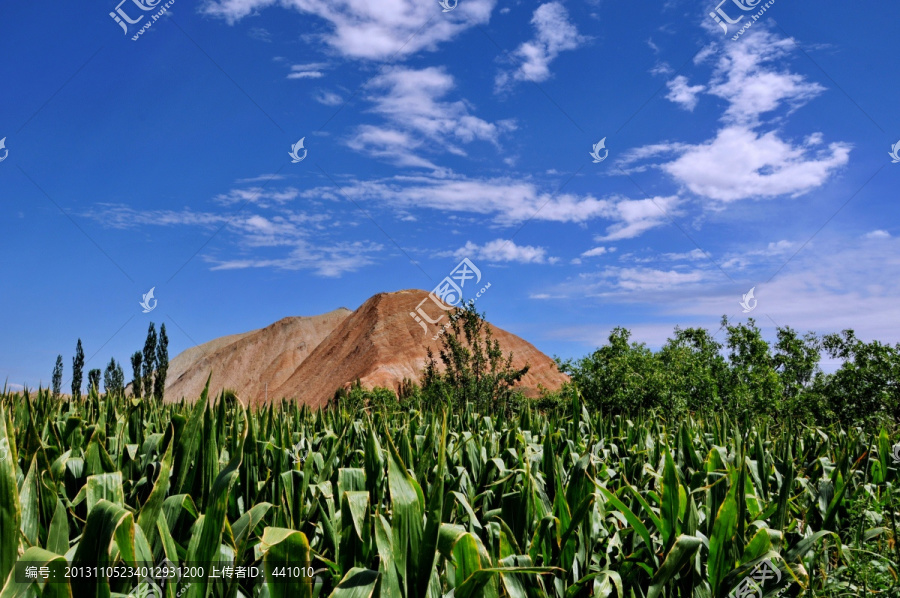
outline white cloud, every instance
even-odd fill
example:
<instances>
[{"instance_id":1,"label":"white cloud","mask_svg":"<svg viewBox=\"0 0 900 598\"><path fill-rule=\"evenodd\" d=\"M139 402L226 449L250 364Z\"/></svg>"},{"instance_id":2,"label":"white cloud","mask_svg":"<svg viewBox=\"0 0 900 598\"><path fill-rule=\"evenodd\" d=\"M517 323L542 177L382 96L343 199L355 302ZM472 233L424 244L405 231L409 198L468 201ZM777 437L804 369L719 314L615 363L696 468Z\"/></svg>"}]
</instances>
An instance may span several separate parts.
<instances>
[{"instance_id":1,"label":"white cloud","mask_svg":"<svg viewBox=\"0 0 900 598\"><path fill-rule=\"evenodd\" d=\"M751 198L770 198L784 195L799 196L822 185L835 170L849 162L850 145L845 143L832 143L825 147L794 145L780 138L775 131L759 133L740 124L722 128L713 140L686 149L676 160L662 165L662 169L696 194L723 202L728 202Z\"/></svg>"},{"instance_id":2,"label":"white cloud","mask_svg":"<svg viewBox=\"0 0 900 598\"><path fill-rule=\"evenodd\" d=\"M327 63L309 63L307 64L296 64L291 66L291 72L287 76L288 79L320 78L324 76L322 70L328 66Z\"/></svg>"},{"instance_id":3,"label":"white cloud","mask_svg":"<svg viewBox=\"0 0 900 598\"><path fill-rule=\"evenodd\" d=\"M792 111L825 90L817 83L808 81L801 75L778 69L774 63L787 57L795 48L794 40L781 38L765 30L757 30L745 36L739 44L727 44L721 48L708 86L689 86L686 78L679 76L669 82L669 99L691 110L697 103L697 94L704 92L726 100L727 106L722 115L723 124L714 137L702 143L690 144L668 142L653 144L629 151L617 163L627 172L639 172L651 167L659 168L695 194L715 201L712 209L720 209L724 203L753 198L797 197L821 186L840 168L848 163L851 147L849 143L835 142L825 145L823 133L813 132L800 142L782 138L777 130L762 131L762 117L787 104ZM694 60L699 63L714 57L712 44ZM664 155L674 157L667 162L648 164L639 162Z\"/></svg>"},{"instance_id":4,"label":"white cloud","mask_svg":"<svg viewBox=\"0 0 900 598\"><path fill-rule=\"evenodd\" d=\"M246 178L238 179L235 182L238 184L252 183L259 182L265 182L281 180L287 178L283 175L277 174L263 174L255 177Z\"/></svg>"},{"instance_id":5,"label":"white cloud","mask_svg":"<svg viewBox=\"0 0 900 598\"><path fill-rule=\"evenodd\" d=\"M619 258L621 262L642 263L654 263L664 261L696 261L709 259L709 254L698 248L687 252L668 252L659 254L655 254L644 257L639 257L632 253L628 253L624 254Z\"/></svg>"},{"instance_id":6,"label":"white cloud","mask_svg":"<svg viewBox=\"0 0 900 598\"><path fill-rule=\"evenodd\" d=\"M545 263L553 259L548 260L545 249L541 247L516 245L512 240L497 239L480 246L470 241L463 247L454 252L454 256L459 259L466 258L495 262L540 263Z\"/></svg>"},{"instance_id":7,"label":"white cloud","mask_svg":"<svg viewBox=\"0 0 900 598\"><path fill-rule=\"evenodd\" d=\"M669 222L670 218L680 213L676 210L681 200L676 196L670 196L637 200L623 199L614 202L606 216L618 222L608 228L606 235L596 236L595 239L600 242L634 238L651 229Z\"/></svg>"},{"instance_id":8,"label":"white cloud","mask_svg":"<svg viewBox=\"0 0 900 598\"><path fill-rule=\"evenodd\" d=\"M269 207L273 205L283 204L295 199L299 196L299 192L296 188L290 187L280 190L272 189L267 189L263 187L247 187L249 188L233 189L224 194L220 194L215 197L215 201L224 205L245 204L255 204L261 207Z\"/></svg>"},{"instance_id":9,"label":"white cloud","mask_svg":"<svg viewBox=\"0 0 900 598\"><path fill-rule=\"evenodd\" d=\"M604 255L611 252L615 252L615 248L608 248L603 246L599 246L591 249L582 253L580 257L594 257Z\"/></svg>"},{"instance_id":10,"label":"white cloud","mask_svg":"<svg viewBox=\"0 0 900 598\"><path fill-rule=\"evenodd\" d=\"M292 8L304 14L315 15L330 24L329 32L319 36L323 42L345 56L367 59L380 60L411 55L423 50L435 50L439 43L450 40L468 28L488 22L496 0L466 0L450 13L434 15L435 3L410 0L207 0L200 9L206 14L222 18L232 23L272 6Z\"/></svg>"},{"instance_id":11,"label":"white cloud","mask_svg":"<svg viewBox=\"0 0 900 598\"><path fill-rule=\"evenodd\" d=\"M414 151L423 145L422 141L415 138L409 133L395 129L370 125L363 125L357 128L356 135L347 142L348 147L366 155L386 159L400 166L405 166L437 169L438 167L431 161L419 155Z\"/></svg>"},{"instance_id":12,"label":"white cloud","mask_svg":"<svg viewBox=\"0 0 900 598\"><path fill-rule=\"evenodd\" d=\"M784 71L777 71L772 64L775 60L784 58L797 46L792 38L781 38L765 30L759 30L743 37L741 44L726 44L723 52L718 60L708 92L724 99L730 104L724 115L725 120L739 123L750 124L756 123L762 114L773 111L786 102L796 108L825 90L817 83L808 81L801 75Z\"/></svg>"},{"instance_id":13,"label":"white cloud","mask_svg":"<svg viewBox=\"0 0 900 598\"><path fill-rule=\"evenodd\" d=\"M513 81L527 81L542 82L551 76L549 65L561 52L576 49L589 38L579 34L575 25L569 21L569 14L560 2L549 2L537 7L530 22L535 30L535 37L519 46L512 54L518 64L516 69L511 72L499 72L495 80L496 90L504 90Z\"/></svg>"},{"instance_id":14,"label":"white cloud","mask_svg":"<svg viewBox=\"0 0 900 598\"><path fill-rule=\"evenodd\" d=\"M557 296L578 298L585 315L593 313L599 303L609 310L621 305L638 314L633 324L627 320L616 322L632 331L634 339L659 347L671 336L675 326L699 326L716 333L722 314L735 321L753 317L769 339L774 339L774 325L790 326L801 332L812 331L822 334L853 328L861 339L875 339L891 343L900 342L900 307L896 300L900 290L900 240L894 237L873 244L868 239L829 236L813 252L808 245L773 280L767 280L785 261L784 253L792 253L796 243L778 241L748 252L759 256L752 278L734 285L708 262L698 262L694 268L609 268L599 273L581 274L567 282L540 289L543 297ZM604 343L610 329L583 325L557 329L554 337L587 342L594 347ZM739 305L742 295L755 285L758 306L751 314L743 314ZM773 264L763 256L778 250L783 255ZM584 297L598 297L598 302L584 301Z\"/></svg>"},{"instance_id":15,"label":"white cloud","mask_svg":"<svg viewBox=\"0 0 900 598\"><path fill-rule=\"evenodd\" d=\"M686 272L673 269L665 270L643 267L631 268L609 267L595 275L588 276L585 280L599 279L598 282L589 283L590 294L599 295L605 295L617 291L636 292L659 291L670 291L678 287L698 283L705 280L709 277L709 272L700 269Z\"/></svg>"},{"instance_id":16,"label":"white cloud","mask_svg":"<svg viewBox=\"0 0 900 598\"><path fill-rule=\"evenodd\" d=\"M878 229L880 230L875 230L868 233L864 235L864 238L869 239L888 239L892 237L886 230Z\"/></svg>"},{"instance_id":17,"label":"white cloud","mask_svg":"<svg viewBox=\"0 0 900 598\"><path fill-rule=\"evenodd\" d=\"M754 249L727 253L721 267L725 269L732 269L743 270L752 265L766 264L771 263L771 259L764 259L767 258L776 258L783 263L785 256L798 244L787 240L781 240L776 242L770 242L765 249ZM763 261L756 258L764 258Z\"/></svg>"},{"instance_id":18,"label":"white cloud","mask_svg":"<svg viewBox=\"0 0 900 598\"><path fill-rule=\"evenodd\" d=\"M706 89L704 85L689 86L687 77L680 75L666 84L670 92L666 96L667 99L692 112L699 101L698 95Z\"/></svg>"},{"instance_id":19,"label":"white cloud","mask_svg":"<svg viewBox=\"0 0 900 598\"><path fill-rule=\"evenodd\" d=\"M323 105L332 106L336 106L340 104L344 101L342 97L336 93L325 90L321 90L314 94L314 99Z\"/></svg>"},{"instance_id":20,"label":"white cloud","mask_svg":"<svg viewBox=\"0 0 900 598\"><path fill-rule=\"evenodd\" d=\"M270 32L264 28L260 27L252 27L248 32L248 34L251 38L268 43L272 41Z\"/></svg>"},{"instance_id":21,"label":"white cloud","mask_svg":"<svg viewBox=\"0 0 900 598\"><path fill-rule=\"evenodd\" d=\"M652 67L649 71L651 75L658 76L668 76L674 73L674 71L668 63L664 62L659 62Z\"/></svg>"},{"instance_id":22,"label":"white cloud","mask_svg":"<svg viewBox=\"0 0 900 598\"><path fill-rule=\"evenodd\" d=\"M292 212L279 207L277 214L218 214L188 210L139 210L119 205L99 204L99 209L83 214L107 227L121 229L154 226L172 227L177 226L199 227L207 230L228 232L219 237L233 240L233 246L225 249L237 253L240 257L219 257L207 254L201 256L204 261L213 265L212 270L256 268L269 268L287 270L311 270L321 276L333 277L357 270L374 262L373 254L380 252L384 246L370 242L330 242L327 235L321 232L330 221L331 215L324 213ZM253 255L262 248L282 248L286 253L279 257L261 258ZM221 197L238 198L233 191ZM255 207L263 206L251 203Z\"/></svg>"},{"instance_id":23,"label":"white cloud","mask_svg":"<svg viewBox=\"0 0 900 598\"><path fill-rule=\"evenodd\" d=\"M302 71L300 72L292 72L287 75L287 79L299 79L316 78L320 78L325 75L320 71Z\"/></svg>"},{"instance_id":24,"label":"white cloud","mask_svg":"<svg viewBox=\"0 0 900 598\"><path fill-rule=\"evenodd\" d=\"M707 253L700 249L696 248L688 252L680 253L666 253L662 254L662 258L673 261L680 261L684 260L689 261L694 261L708 258Z\"/></svg>"},{"instance_id":25,"label":"white cloud","mask_svg":"<svg viewBox=\"0 0 900 598\"><path fill-rule=\"evenodd\" d=\"M110 228L121 229L128 229L148 225L165 226L182 225L208 227L212 227L228 221L229 217L225 215L205 212L197 212L187 209L179 211L173 210L137 210L123 205L99 203L97 209L86 212L84 216L95 220L102 225Z\"/></svg>"},{"instance_id":26,"label":"white cloud","mask_svg":"<svg viewBox=\"0 0 900 598\"><path fill-rule=\"evenodd\" d=\"M373 92L368 98L375 104L370 111L381 116L387 121L386 126L362 125L348 144L352 149L392 160L400 165L434 167L433 163L412 150L419 148L435 153L446 152L458 155L466 155L460 145L478 140L489 142L497 146L500 134L515 129L514 122L507 120L491 123L471 114L471 106L463 100L451 101L443 99L455 88L455 80L440 67L428 67L421 69L397 68L375 78L369 85Z\"/></svg>"},{"instance_id":27,"label":"white cloud","mask_svg":"<svg viewBox=\"0 0 900 598\"><path fill-rule=\"evenodd\" d=\"M343 192L352 199L389 205L399 209L427 208L450 212L463 212L491 216L497 225L506 226L532 219L539 221L562 222L586 222L597 219L611 220L606 236L598 237L598 241L632 238L667 221L661 208L674 217L679 201L677 197L659 197L652 199L633 200L616 196L600 200L589 194L551 194L540 190L535 184L507 178L479 179L460 177L415 176L376 181L351 181L342 185ZM320 187L302 192L303 197L337 198L333 187Z\"/></svg>"},{"instance_id":28,"label":"white cloud","mask_svg":"<svg viewBox=\"0 0 900 598\"><path fill-rule=\"evenodd\" d=\"M270 268L282 270L311 270L323 277L338 277L347 272L352 272L375 263L370 254L381 252L383 245L366 242L345 242L332 245L312 244L302 241L295 244L294 248L287 257L272 259L244 259L218 260L209 257L203 258L214 265L211 270L229 270L255 268Z\"/></svg>"}]
</instances>

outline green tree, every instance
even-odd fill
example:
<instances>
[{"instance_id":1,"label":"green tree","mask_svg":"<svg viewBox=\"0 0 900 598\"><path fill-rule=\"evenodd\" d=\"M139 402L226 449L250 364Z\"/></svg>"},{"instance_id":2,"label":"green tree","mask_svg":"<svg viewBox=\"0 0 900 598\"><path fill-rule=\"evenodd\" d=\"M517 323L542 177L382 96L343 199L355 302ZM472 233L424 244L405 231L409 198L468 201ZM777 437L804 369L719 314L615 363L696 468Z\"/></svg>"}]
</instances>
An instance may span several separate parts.
<instances>
[{"instance_id":1,"label":"green tree","mask_svg":"<svg viewBox=\"0 0 900 598\"><path fill-rule=\"evenodd\" d=\"M802 419L816 418L822 409L817 400L810 391L814 378L819 370L818 365L821 357L822 343L815 333L809 332L802 337L790 327L777 327L777 340L774 346L773 364L781 382L784 402L784 411L794 417Z\"/></svg>"},{"instance_id":2,"label":"green tree","mask_svg":"<svg viewBox=\"0 0 900 598\"><path fill-rule=\"evenodd\" d=\"M75 355L73 358L73 372L71 389L73 399L79 399L81 395L81 389L83 378L84 356L81 340L79 338L77 342Z\"/></svg>"},{"instance_id":3,"label":"green tree","mask_svg":"<svg viewBox=\"0 0 900 598\"><path fill-rule=\"evenodd\" d=\"M54 397L58 398L60 394L63 372L63 360L62 355L58 355L56 361L53 371L52 378L52 392Z\"/></svg>"},{"instance_id":4,"label":"green tree","mask_svg":"<svg viewBox=\"0 0 900 598\"><path fill-rule=\"evenodd\" d=\"M152 396L154 390L153 383L153 375L156 363L156 353L157 337L154 323L150 322L147 335L143 351L143 380L142 387L147 396Z\"/></svg>"},{"instance_id":5,"label":"green tree","mask_svg":"<svg viewBox=\"0 0 900 598\"><path fill-rule=\"evenodd\" d=\"M88 390L89 394L93 389L99 392L101 373L100 369L95 368L88 371Z\"/></svg>"},{"instance_id":6,"label":"green tree","mask_svg":"<svg viewBox=\"0 0 900 598\"><path fill-rule=\"evenodd\" d=\"M865 343L856 337L854 331L848 329L839 334L831 334L823 336L823 347L830 357L844 360L840 368L819 385L827 400L843 423L856 423L871 420L877 422L886 418L897 419L900 414L900 344L894 347L875 341Z\"/></svg>"},{"instance_id":7,"label":"green tree","mask_svg":"<svg viewBox=\"0 0 900 598\"><path fill-rule=\"evenodd\" d=\"M763 339L761 332L751 317L747 324L729 325L727 317L722 317L722 326L727 332L727 342L730 373L725 391L726 405L732 413L739 416L760 415L767 414L776 416L781 410L782 383L775 368L775 364L768 342Z\"/></svg>"},{"instance_id":8,"label":"green tree","mask_svg":"<svg viewBox=\"0 0 900 598\"><path fill-rule=\"evenodd\" d=\"M426 401L434 405L449 403L455 405L471 403L479 408L491 411L495 409L506 410L515 394L514 386L530 369L529 364L521 369L512 367L512 352L505 359L498 341L494 339L491 328L474 308L474 301L456 310L450 315L450 325L441 336L440 363L444 364L442 370L429 347L423 377L422 391Z\"/></svg>"},{"instance_id":9,"label":"green tree","mask_svg":"<svg viewBox=\"0 0 900 598\"><path fill-rule=\"evenodd\" d=\"M169 360L168 357L168 338L166 332L165 324L163 322L160 327L159 337L159 341L156 348L156 374L154 390L154 395L161 401L164 396L165 384Z\"/></svg>"},{"instance_id":10,"label":"green tree","mask_svg":"<svg viewBox=\"0 0 900 598\"><path fill-rule=\"evenodd\" d=\"M609 334L608 343L575 363L568 361L560 363L560 370L571 375L572 381L581 391L585 401L593 407L613 413L625 413L659 406L660 391L657 364L651 351L642 343L629 343L631 332L624 328L616 327Z\"/></svg>"},{"instance_id":11,"label":"green tree","mask_svg":"<svg viewBox=\"0 0 900 598\"><path fill-rule=\"evenodd\" d=\"M142 376L141 372L142 360L142 355L140 351L136 351L131 357L131 361L133 373L132 384L132 395L136 398L142 398Z\"/></svg>"},{"instance_id":12,"label":"green tree","mask_svg":"<svg viewBox=\"0 0 900 598\"><path fill-rule=\"evenodd\" d=\"M119 391L124 392L125 384L125 375L121 363L117 362L116 367L116 379L117 387Z\"/></svg>"},{"instance_id":13,"label":"green tree","mask_svg":"<svg viewBox=\"0 0 900 598\"><path fill-rule=\"evenodd\" d=\"M104 372L104 389L107 394L113 393L115 394L121 392L124 388L124 373L121 367L112 357Z\"/></svg>"},{"instance_id":14,"label":"green tree","mask_svg":"<svg viewBox=\"0 0 900 598\"><path fill-rule=\"evenodd\" d=\"M685 410L694 411L713 411L721 408L721 393L728 377L728 365L721 353L722 345L713 338L706 329L698 328L681 329L676 326L674 337L669 339L659 352L655 355L659 372L659 390L661 407L671 415Z\"/></svg>"}]
</instances>

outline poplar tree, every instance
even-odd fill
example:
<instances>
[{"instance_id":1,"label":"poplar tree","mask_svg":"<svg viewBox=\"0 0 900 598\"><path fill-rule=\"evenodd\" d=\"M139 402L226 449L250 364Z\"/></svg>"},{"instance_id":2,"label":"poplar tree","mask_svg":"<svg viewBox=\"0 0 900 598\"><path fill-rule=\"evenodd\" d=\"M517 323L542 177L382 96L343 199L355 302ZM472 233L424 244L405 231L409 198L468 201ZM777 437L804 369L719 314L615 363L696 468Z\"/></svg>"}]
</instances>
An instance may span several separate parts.
<instances>
[{"instance_id":1,"label":"poplar tree","mask_svg":"<svg viewBox=\"0 0 900 598\"><path fill-rule=\"evenodd\" d=\"M101 370L96 368L89 370L88 375L88 387L87 389L89 394L95 388L99 394L100 379L101 377Z\"/></svg>"},{"instance_id":2,"label":"poplar tree","mask_svg":"<svg viewBox=\"0 0 900 598\"><path fill-rule=\"evenodd\" d=\"M133 371L132 388L132 393L135 398L142 398L142 378L141 373L142 355L140 351L136 351L131 358L131 362Z\"/></svg>"},{"instance_id":3,"label":"poplar tree","mask_svg":"<svg viewBox=\"0 0 900 598\"><path fill-rule=\"evenodd\" d=\"M163 322L160 327L159 340L156 350L156 374L154 390L154 395L161 401L163 398L169 360L168 359L168 338L166 332L165 324Z\"/></svg>"},{"instance_id":4,"label":"poplar tree","mask_svg":"<svg viewBox=\"0 0 900 598\"><path fill-rule=\"evenodd\" d=\"M62 355L58 355L52 377L52 392L54 397L58 398L61 391L61 387L63 371L63 360Z\"/></svg>"},{"instance_id":5,"label":"poplar tree","mask_svg":"<svg viewBox=\"0 0 900 598\"><path fill-rule=\"evenodd\" d=\"M104 391L108 394L113 393L117 393L123 390L124 386L124 373L121 367L112 357L104 373Z\"/></svg>"},{"instance_id":6,"label":"poplar tree","mask_svg":"<svg viewBox=\"0 0 900 598\"><path fill-rule=\"evenodd\" d=\"M154 390L153 383L153 374L155 369L157 337L154 323L150 322L146 339L143 351L143 382L142 386L146 396L152 396Z\"/></svg>"},{"instance_id":7,"label":"poplar tree","mask_svg":"<svg viewBox=\"0 0 900 598\"><path fill-rule=\"evenodd\" d=\"M73 399L79 399L81 395L81 389L83 377L84 358L84 354L80 337L77 342L75 357L73 357L73 368L72 385L71 387Z\"/></svg>"}]
</instances>

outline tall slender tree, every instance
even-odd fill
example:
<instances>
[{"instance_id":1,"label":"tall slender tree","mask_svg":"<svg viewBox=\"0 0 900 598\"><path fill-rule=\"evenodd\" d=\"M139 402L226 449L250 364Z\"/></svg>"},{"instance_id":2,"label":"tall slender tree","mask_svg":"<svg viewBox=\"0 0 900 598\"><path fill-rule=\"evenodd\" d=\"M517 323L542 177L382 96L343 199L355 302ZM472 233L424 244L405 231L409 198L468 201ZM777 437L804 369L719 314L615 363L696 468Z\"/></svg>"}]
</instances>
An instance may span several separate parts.
<instances>
[{"instance_id":1,"label":"tall slender tree","mask_svg":"<svg viewBox=\"0 0 900 598\"><path fill-rule=\"evenodd\" d=\"M133 373L132 386L132 394L134 398L142 398L142 377L141 373L142 355L140 351L136 351L131 357L131 361Z\"/></svg>"},{"instance_id":2,"label":"tall slender tree","mask_svg":"<svg viewBox=\"0 0 900 598\"><path fill-rule=\"evenodd\" d=\"M125 375L121 363L117 362L116 367L116 379L118 386L119 392L124 392L125 384Z\"/></svg>"},{"instance_id":3,"label":"tall slender tree","mask_svg":"<svg viewBox=\"0 0 900 598\"><path fill-rule=\"evenodd\" d=\"M157 337L154 323L150 322L146 339L143 351L143 388L146 396L152 396L154 390L153 383L153 375L156 363L156 353Z\"/></svg>"},{"instance_id":4,"label":"tall slender tree","mask_svg":"<svg viewBox=\"0 0 900 598\"><path fill-rule=\"evenodd\" d=\"M163 398L168 366L168 338L166 332L165 324L163 322L160 327L159 338L156 351L156 374L154 390L154 395L161 401Z\"/></svg>"},{"instance_id":5,"label":"tall slender tree","mask_svg":"<svg viewBox=\"0 0 900 598\"><path fill-rule=\"evenodd\" d=\"M124 373L120 365L116 361L112 357L104 373L104 389L107 394L121 392L124 387Z\"/></svg>"},{"instance_id":6,"label":"tall slender tree","mask_svg":"<svg viewBox=\"0 0 900 598\"><path fill-rule=\"evenodd\" d=\"M88 371L88 387L87 389L89 394L92 390L96 390L99 393L100 380L101 376L101 369L95 368Z\"/></svg>"},{"instance_id":7,"label":"tall slender tree","mask_svg":"<svg viewBox=\"0 0 900 598\"><path fill-rule=\"evenodd\" d=\"M59 397L61 391L61 387L63 371L63 360L62 355L58 355L56 361L52 377L52 392L54 397Z\"/></svg>"},{"instance_id":8,"label":"tall slender tree","mask_svg":"<svg viewBox=\"0 0 900 598\"><path fill-rule=\"evenodd\" d=\"M81 339L79 338L77 342L75 355L73 358L73 368L72 385L71 387L73 399L79 399L81 395L81 389L83 378L84 356Z\"/></svg>"}]
</instances>

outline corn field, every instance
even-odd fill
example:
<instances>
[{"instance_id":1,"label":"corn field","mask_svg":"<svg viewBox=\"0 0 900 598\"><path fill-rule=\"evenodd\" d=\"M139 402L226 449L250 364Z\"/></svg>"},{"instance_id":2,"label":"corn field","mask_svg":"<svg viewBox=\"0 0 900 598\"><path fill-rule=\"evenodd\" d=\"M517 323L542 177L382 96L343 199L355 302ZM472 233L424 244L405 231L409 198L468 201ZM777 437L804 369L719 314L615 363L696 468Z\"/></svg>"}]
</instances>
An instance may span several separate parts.
<instances>
[{"instance_id":1,"label":"corn field","mask_svg":"<svg viewBox=\"0 0 900 598\"><path fill-rule=\"evenodd\" d=\"M726 419L664 421L591 415L577 399L558 412L542 413L527 407L512 418L496 418L468 408L448 415L407 405L388 411L351 413L340 409L315 411L286 402L247 411L233 395L203 396L193 404L167 404L92 393L82 401L57 400L46 394L3 394L0 399L0 597L313 597L617 597L830 596L897 595L896 493L897 469L888 432L790 427L790 423L742 425ZM205 568L188 579L145 580L81 574L87 569L161 563ZM52 566L81 572L63 579L21 578L24 568ZM257 578L212 578L210 565L259 568ZM764 562L774 568L764 583L748 583ZM284 574L294 564L306 575Z\"/></svg>"}]
</instances>

